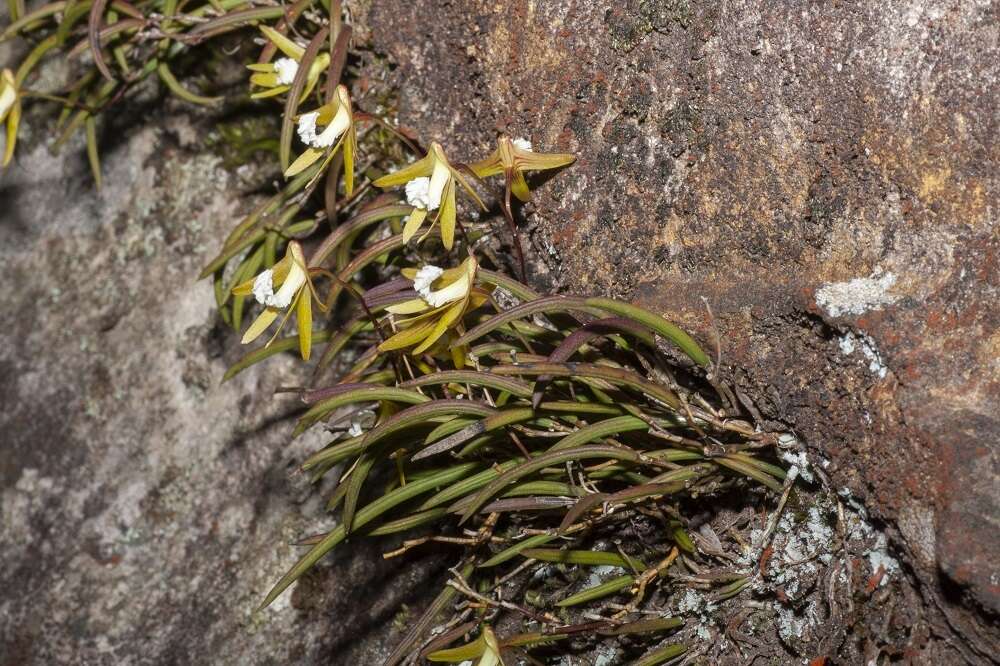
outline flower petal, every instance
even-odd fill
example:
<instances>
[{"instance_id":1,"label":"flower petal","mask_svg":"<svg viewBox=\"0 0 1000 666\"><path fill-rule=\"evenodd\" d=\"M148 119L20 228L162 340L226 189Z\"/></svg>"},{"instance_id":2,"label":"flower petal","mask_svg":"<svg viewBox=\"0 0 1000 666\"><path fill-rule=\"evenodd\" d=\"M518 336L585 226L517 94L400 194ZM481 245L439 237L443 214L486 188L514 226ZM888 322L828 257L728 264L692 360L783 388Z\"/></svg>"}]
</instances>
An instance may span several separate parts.
<instances>
[{"instance_id":1,"label":"flower petal","mask_svg":"<svg viewBox=\"0 0 1000 666\"><path fill-rule=\"evenodd\" d=\"M404 315L413 314L427 310L430 306L421 298L416 298L386 307L385 310L393 314Z\"/></svg>"},{"instance_id":2,"label":"flower petal","mask_svg":"<svg viewBox=\"0 0 1000 666\"><path fill-rule=\"evenodd\" d=\"M252 294L256 276L231 288L231 293L236 296L248 296Z\"/></svg>"},{"instance_id":3,"label":"flower petal","mask_svg":"<svg viewBox=\"0 0 1000 666\"><path fill-rule=\"evenodd\" d=\"M307 292L300 293L300 295L297 307L297 323L299 334L299 345L301 357L305 361L309 360L311 351L312 331L311 295Z\"/></svg>"},{"instance_id":4,"label":"flower petal","mask_svg":"<svg viewBox=\"0 0 1000 666\"><path fill-rule=\"evenodd\" d=\"M343 153L343 163L344 183L346 195L349 196L353 193L354 185L354 160L356 148L356 129L352 123L344 140Z\"/></svg>"},{"instance_id":5,"label":"flower petal","mask_svg":"<svg viewBox=\"0 0 1000 666\"><path fill-rule=\"evenodd\" d=\"M434 329L435 323L433 320L415 327L399 332L380 344L378 348L382 352L402 349L418 343Z\"/></svg>"},{"instance_id":6,"label":"flower petal","mask_svg":"<svg viewBox=\"0 0 1000 666\"><path fill-rule=\"evenodd\" d=\"M515 149L516 165L523 170L547 170L562 167L570 164L576 160L576 156L572 154L548 153L541 153L525 151Z\"/></svg>"},{"instance_id":7,"label":"flower petal","mask_svg":"<svg viewBox=\"0 0 1000 666\"><path fill-rule=\"evenodd\" d=\"M523 172L518 169L516 169L512 172L510 185L512 194L518 199L523 202L528 202L531 198L530 190L525 180Z\"/></svg>"},{"instance_id":8,"label":"flower petal","mask_svg":"<svg viewBox=\"0 0 1000 666\"><path fill-rule=\"evenodd\" d=\"M21 114L21 105L19 101L13 105L7 118L7 125L6 146L2 164L3 167L8 166L13 156L15 148L19 123Z\"/></svg>"},{"instance_id":9,"label":"flower petal","mask_svg":"<svg viewBox=\"0 0 1000 666\"><path fill-rule=\"evenodd\" d=\"M287 179L300 173L317 161L324 154L325 150L309 147L291 164L284 174Z\"/></svg>"},{"instance_id":10,"label":"flower petal","mask_svg":"<svg viewBox=\"0 0 1000 666\"><path fill-rule=\"evenodd\" d=\"M272 308L266 308L254 321L244 334L240 344L247 344L253 341L263 333L274 321L277 318L279 311Z\"/></svg>"},{"instance_id":11,"label":"flower petal","mask_svg":"<svg viewBox=\"0 0 1000 666\"><path fill-rule=\"evenodd\" d=\"M449 179L443 195L440 215L441 231L441 236L444 247L448 250L452 249L454 242L454 235L456 224L456 212L455 189L454 180Z\"/></svg>"},{"instance_id":12,"label":"flower petal","mask_svg":"<svg viewBox=\"0 0 1000 666\"><path fill-rule=\"evenodd\" d=\"M265 36L287 56L296 60L300 61L304 55L305 49L294 42L284 35L265 25L261 25L260 27Z\"/></svg>"},{"instance_id":13,"label":"flower petal","mask_svg":"<svg viewBox=\"0 0 1000 666\"><path fill-rule=\"evenodd\" d=\"M278 96L286 92L291 88L288 86L274 86L261 91L250 94L251 99L263 99Z\"/></svg>"},{"instance_id":14,"label":"flower petal","mask_svg":"<svg viewBox=\"0 0 1000 666\"><path fill-rule=\"evenodd\" d=\"M436 325L421 344L412 350L411 354L418 354L425 351L440 338L457 319L461 316L465 309L466 302L464 300L456 303L444 312L438 320Z\"/></svg>"},{"instance_id":15,"label":"flower petal","mask_svg":"<svg viewBox=\"0 0 1000 666\"><path fill-rule=\"evenodd\" d=\"M395 172L385 175L374 181L374 185L381 188L391 187L401 185L415 178L423 176L430 176L433 169L433 156L429 153L427 156Z\"/></svg>"},{"instance_id":16,"label":"flower petal","mask_svg":"<svg viewBox=\"0 0 1000 666\"><path fill-rule=\"evenodd\" d=\"M495 150L491 155L483 160L473 163L469 167L476 176L480 178L486 178L503 172L503 166L498 154Z\"/></svg>"},{"instance_id":17,"label":"flower petal","mask_svg":"<svg viewBox=\"0 0 1000 666\"><path fill-rule=\"evenodd\" d=\"M415 208L408 218L404 226L402 233L402 241L407 244L421 227L427 215L427 210L420 208Z\"/></svg>"}]
</instances>

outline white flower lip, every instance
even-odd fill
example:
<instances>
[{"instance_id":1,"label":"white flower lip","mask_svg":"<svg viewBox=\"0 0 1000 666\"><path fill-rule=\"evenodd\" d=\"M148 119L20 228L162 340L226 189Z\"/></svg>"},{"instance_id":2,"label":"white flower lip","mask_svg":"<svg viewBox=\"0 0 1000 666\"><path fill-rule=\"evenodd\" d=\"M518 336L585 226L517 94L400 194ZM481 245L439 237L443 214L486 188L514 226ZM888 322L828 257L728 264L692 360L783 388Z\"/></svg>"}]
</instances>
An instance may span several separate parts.
<instances>
[{"instance_id":1,"label":"white flower lip","mask_svg":"<svg viewBox=\"0 0 1000 666\"><path fill-rule=\"evenodd\" d=\"M417 208L429 209L429 192L430 178L426 177L418 177L408 182L405 187L406 200L408 204Z\"/></svg>"},{"instance_id":2,"label":"white flower lip","mask_svg":"<svg viewBox=\"0 0 1000 666\"><path fill-rule=\"evenodd\" d=\"M533 150L532 144L530 140L523 138L517 138L512 141L513 145L522 150L529 151L529 152Z\"/></svg>"},{"instance_id":3,"label":"white flower lip","mask_svg":"<svg viewBox=\"0 0 1000 666\"><path fill-rule=\"evenodd\" d=\"M257 275L253 283L252 292L258 303L268 305L268 300L272 298L274 294L273 289L273 271L268 269Z\"/></svg>"},{"instance_id":4,"label":"white flower lip","mask_svg":"<svg viewBox=\"0 0 1000 666\"><path fill-rule=\"evenodd\" d=\"M279 59L274 62L274 67L277 78L279 84L284 85L291 85L293 82L298 70L298 62L291 58L284 57Z\"/></svg>"},{"instance_id":5,"label":"white flower lip","mask_svg":"<svg viewBox=\"0 0 1000 666\"><path fill-rule=\"evenodd\" d=\"M450 302L456 301L464 297L468 291L469 284L467 279L461 278L449 285L439 290L432 290L430 285L445 272L441 269L432 265L426 265L418 271L414 279L414 286L424 301L434 308L440 307Z\"/></svg>"},{"instance_id":6,"label":"white flower lip","mask_svg":"<svg viewBox=\"0 0 1000 666\"><path fill-rule=\"evenodd\" d=\"M431 289L432 283L442 275L444 271L439 267L431 265L424 265L417 273L413 280L414 288L423 298L429 302L433 293Z\"/></svg>"},{"instance_id":7,"label":"white flower lip","mask_svg":"<svg viewBox=\"0 0 1000 666\"><path fill-rule=\"evenodd\" d=\"M267 306L280 309L288 307L296 294L306 281L306 275L302 268L297 264L293 263L289 269L289 273L284 282L277 292L267 300Z\"/></svg>"},{"instance_id":8,"label":"white flower lip","mask_svg":"<svg viewBox=\"0 0 1000 666\"><path fill-rule=\"evenodd\" d=\"M298 122L297 129L298 134L303 143L310 145L316 139L316 125L319 114L318 112L309 112L301 115Z\"/></svg>"},{"instance_id":9,"label":"white flower lip","mask_svg":"<svg viewBox=\"0 0 1000 666\"><path fill-rule=\"evenodd\" d=\"M301 115L298 122L297 131L302 142L314 148L325 148L333 145L342 134L350 127L351 121L350 116L345 108L341 106L330 123L321 133L317 134L317 123L320 112L312 112Z\"/></svg>"},{"instance_id":10,"label":"white flower lip","mask_svg":"<svg viewBox=\"0 0 1000 666\"><path fill-rule=\"evenodd\" d=\"M295 295L305 282L305 272L297 265L292 265L288 276L278 291L274 293L273 280L273 269L268 269L257 275L253 283L252 292L257 302L266 306L278 309L284 309L290 304Z\"/></svg>"}]
</instances>

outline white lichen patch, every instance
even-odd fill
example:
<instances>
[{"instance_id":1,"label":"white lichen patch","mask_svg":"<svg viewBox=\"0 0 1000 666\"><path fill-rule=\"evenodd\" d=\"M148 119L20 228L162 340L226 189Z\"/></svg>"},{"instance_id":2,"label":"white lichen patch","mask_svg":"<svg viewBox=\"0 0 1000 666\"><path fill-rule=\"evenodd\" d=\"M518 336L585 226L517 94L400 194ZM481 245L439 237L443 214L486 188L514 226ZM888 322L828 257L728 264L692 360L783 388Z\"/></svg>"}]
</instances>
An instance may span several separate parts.
<instances>
[{"instance_id":1,"label":"white lichen patch","mask_svg":"<svg viewBox=\"0 0 1000 666\"><path fill-rule=\"evenodd\" d=\"M690 616L694 621L692 625L695 633L702 639L708 639L711 635L711 627L715 625L719 606L706 595L691 589L686 589L677 602L676 609L676 614Z\"/></svg>"},{"instance_id":2,"label":"white lichen patch","mask_svg":"<svg viewBox=\"0 0 1000 666\"><path fill-rule=\"evenodd\" d=\"M832 561L833 556L830 550L834 541L835 534L830 522L832 515L826 505L815 504L807 509L804 519L799 520L790 512L784 512L778 523L774 543L774 554L769 569L773 583L782 589L786 596L793 599L799 597L820 572L821 568Z\"/></svg>"},{"instance_id":3,"label":"white lichen patch","mask_svg":"<svg viewBox=\"0 0 1000 666\"><path fill-rule=\"evenodd\" d=\"M868 560L871 570L872 576L876 576L882 573L878 583L878 587L882 587L886 585L892 576L897 575L900 569L899 562L888 553L887 546L887 540L885 534L878 534L876 540L875 546L864 554Z\"/></svg>"},{"instance_id":4,"label":"white lichen patch","mask_svg":"<svg viewBox=\"0 0 1000 666\"><path fill-rule=\"evenodd\" d=\"M817 290L815 298L817 303L830 317L838 317L846 315L857 315L892 304L899 297L888 292L896 282L896 277L891 271L880 275L877 273L870 277L854 279L850 281L826 284Z\"/></svg>"},{"instance_id":5,"label":"white lichen patch","mask_svg":"<svg viewBox=\"0 0 1000 666\"><path fill-rule=\"evenodd\" d=\"M810 465L806 453L801 451L797 452L785 451L781 453L781 458L790 465L787 473L792 479L801 478L808 483L812 483L815 477L810 469Z\"/></svg>"},{"instance_id":6,"label":"white lichen patch","mask_svg":"<svg viewBox=\"0 0 1000 666\"><path fill-rule=\"evenodd\" d=\"M790 465L787 474L792 479L801 478L808 483L813 483L815 479L808 456L802 449L802 445L792 433L783 433L778 436L778 444L781 458Z\"/></svg>"},{"instance_id":7,"label":"white lichen patch","mask_svg":"<svg viewBox=\"0 0 1000 666\"><path fill-rule=\"evenodd\" d=\"M861 352L868 364L869 370L880 378L884 378L888 372L888 368L881 353L873 340L868 334L848 332L839 338L839 346L844 355L850 355L857 351Z\"/></svg>"}]
</instances>

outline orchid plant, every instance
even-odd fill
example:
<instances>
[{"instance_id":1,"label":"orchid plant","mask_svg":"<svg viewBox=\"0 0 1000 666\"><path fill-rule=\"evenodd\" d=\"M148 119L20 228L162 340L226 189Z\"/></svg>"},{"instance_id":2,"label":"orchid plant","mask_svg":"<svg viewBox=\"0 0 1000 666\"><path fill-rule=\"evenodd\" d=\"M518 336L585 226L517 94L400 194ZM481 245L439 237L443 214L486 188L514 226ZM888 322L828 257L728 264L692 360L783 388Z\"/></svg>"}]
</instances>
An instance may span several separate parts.
<instances>
[{"instance_id":1,"label":"orchid plant","mask_svg":"<svg viewBox=\"0 0 1000 666\"><path fill-rule=\"evenodd\" d=\"M79 4L53 3L26 13L16 1L0 40L31 37L36 45L16 72L5 68L0 76L0 122L6 122L5 167L12 159L24 102L56 104L62 143L83 127L94 177L100 176L96 124L102 113L120 106L138 82L155 74L170 93L190 103L213 105L220 101L189 89L173 72L181 57L213 38L239 30L265 36L261 50L249 65L249 87L260 112L280 118L277 171L286 179L236 225L200 277L212 278L221 317L239 331L245 309L259 309L241 341L252 345L278 321L269 339L230 367L226 379L287 350L310 362L314 345L326 344L298 393L306 407L292 434L314 428L327 443L300 464L313 480L338 479L326 505L341 516L335 529L303 539L304 554L263 599L266 607L350 534L370 537L421 530L390 557L435 541L460 550L449 582L388 659L390 665L415 658L496 666L508 655L542 651L571 638L597 642L627 635L637 663L653 665L685 653L687 643L670 638L685 622L664 615L662 601L685 586L674 582L681 573L721 601L740 593L755 575L751 564L726 577L699 577L702 554L689 535L683 507L729 489L758 500L783 489L784 471L768 459L775 437L756 426L717 378L711 360L691 336L653 312L612 299L540 294L510 275L487 242L496 232L486 201L499 203L520 252L511 199L529 201L532 173L569 167L575 155L537 150L530 141L501 136L493 153L466 163L450 158L442 142L431 142L427 150L391 118L365 113L365 92L342 75L352 33L338 2L305 0L289 5L240 0L95 2ZM49 55L89 51L94 63L63 89L44 93L24 86L35 67ZM623 521L649 528L643 541L621 539ZM565 587L546 587L549 563L568 575ZM520 580L521 597L508 601L499 590L509 580ZM590 580L600 566L616 575L596 583ZM403 187L401 200L371 188ZM502 191L488 191L493 176L504 176ZM294 313L297 332L281 336ZM295 138L305 147L292 161ZM472 205L487 215L466 215Z\"/></svg>"}]
</instances>

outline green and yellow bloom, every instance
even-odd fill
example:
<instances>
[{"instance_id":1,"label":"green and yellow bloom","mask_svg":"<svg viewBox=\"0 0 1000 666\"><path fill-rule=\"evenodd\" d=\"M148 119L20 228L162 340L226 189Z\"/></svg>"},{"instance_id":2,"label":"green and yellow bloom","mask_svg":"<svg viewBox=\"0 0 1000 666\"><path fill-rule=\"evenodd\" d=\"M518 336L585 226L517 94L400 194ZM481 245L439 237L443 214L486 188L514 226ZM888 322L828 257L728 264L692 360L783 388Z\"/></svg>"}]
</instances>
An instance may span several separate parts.
<instances>
[{"instance_id":1,"label":"green and yellow bloom","mask_svg":"<svg viewBox=\"0 0 1000 666\"><path fill-rule=\"evenodd\" d=\"M453 247L456 222L456 181L461 184L473 199L485 210L485 206L460 172L450 164L440 144L433 142L426 156L410 165L374 181L374 185L384 188L406 184L407 201L415 208L404 225L403 240L408 243L420 228L430 211L440 210L431 227L440 220L442 242L447 250Z\"/></svg>"},{"instance_id":2,"label":"green and yellow bloom","mask_svg":"<svg viewBox=\"0 0 1000 666\"><path fill-rule=\"evenodd\" d=\"M428 350L450 330L461 324L462 318L467 312L480 306L489 299L490 292L474 284L479 264L471 256L458 266L445 270L429 264L419 269L407 268L402 271L403 275L413 281L413 287L420 296L386 308L393 316L407 316L403 318L394 318L394 325L399 331L379 346L380 352L411 348L410 354L416 355Z\"/></svg>"},{"instance_id":3,"label":"green and yellow bloom","mask_svg":"<svg viewBox=\"0 0 1000 666\"><path fill-rule=\"evenodd\" d=\"M531 142L525 139L511 139L506 136L501 136L498 141L498 146L494 152L485 159L470 165L470 169L480 178L484 178L504 173L510 192L523 202L529 201L531 196L524 174L527 171L537 171L555 169L571 164L576 158L571 154L534 152Z\"/></svg>"},{"instance_id":4,"label":"green and yellow bloom","mask_svg":"<svg viewBox=\"0 0 1000 666\"><path fill-rule=\"evenodd\" d=\"M357 148L357 139L349 92L345 86L337 85L333 100L311 112L300 115L297 121L297 132L301 141L307 145L306 150L289 166L284 175L290 177L297 175L325 155L327 163L332 159L339 149L343 148L343 163L345 190L349 196L353 191L353 173L354 159Z\"/></svg>"},{"instance_id":5,"label":"green and yellow bloom","mask_svg":"<svg viewBox=\"0 0 1000 666\"><path fill-rule=\"evenodd\" d=\"M304 54L305 49L275 30L267 26L261 26L262 33L287 57L282 57L270 63L256 63L247 66L254 73L250 78L251 85L265 89L250 95L255 99L276 96L288 91L293 82ZM330 56L326 52L317 56L311 65L301 99L305 99L315 87L321 74L330 65Z\"/></svg>"},{"instance_id":6,"label":"green and yellow bloom","mask_svg":"<svg viewBox=\"0 0 1000 666\"><path fill-rule=\"evenodd\" d=\"M6 167L12 160L16 144L17 133L21 116L21 109L20 94L17 88L15 76L10 69L4 69L0 75L0 123L6 122L6 143L3 157L2 166Z\"/></svg>"},{"instance_id":7,"label":"green and yellow bloom","mask_svg":"<svg viewBox=\"0 0 1000 666\"><path fill-rule=\"evenodd\" d=\"M472 642L459 647L435 651L428 655L428 659L433 662L470 663L472 659L479 659L475 666L504 666L499 641L490 626L484 624L481 628L481 632L478 638Z\"/></svg>"},{"instance_id":8,"label":"green and yellow bloom","mask_svg":"<svg viewBox=\"0 0 1000 666\"><path fill-rule=\"evenodd\" d=\"M245 332L241 342L246 345L258 338L275 320L283 310L287 310L276 331L265 346L270 345L278 335L291 315L292 311L296 311L300 351L303 360L309 360L311 349L312 327L312 299L315 295L309 275L309 271L300 244L292 240L288 245L285 256L270 269L264 271L253 278L233 288L232 293L238 296L254 296L257 301L266 307Z\"/></svg>"}]
</instances>

